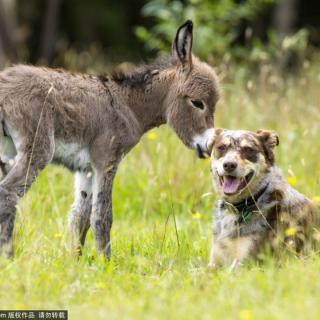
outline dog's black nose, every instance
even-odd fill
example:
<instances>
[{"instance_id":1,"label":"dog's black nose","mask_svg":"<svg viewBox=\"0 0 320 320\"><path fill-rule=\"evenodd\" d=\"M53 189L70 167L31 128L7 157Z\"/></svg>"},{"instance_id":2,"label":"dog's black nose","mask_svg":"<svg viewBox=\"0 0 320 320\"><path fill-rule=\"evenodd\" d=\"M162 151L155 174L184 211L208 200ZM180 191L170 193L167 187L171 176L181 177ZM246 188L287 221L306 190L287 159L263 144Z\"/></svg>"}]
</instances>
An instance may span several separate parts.
<instances>
[{"instance_id":1,"label":"dog's black nose","mask_svg":"<svg viewBox=\"0 0 320 320\"><path fill-rule=\"evenodd\" d=\"M237 168L237 163L235 162L227 161L229 162L224 162L223 165L224 170L229 173L233 171Z\"/></svg>"}]
</instances>

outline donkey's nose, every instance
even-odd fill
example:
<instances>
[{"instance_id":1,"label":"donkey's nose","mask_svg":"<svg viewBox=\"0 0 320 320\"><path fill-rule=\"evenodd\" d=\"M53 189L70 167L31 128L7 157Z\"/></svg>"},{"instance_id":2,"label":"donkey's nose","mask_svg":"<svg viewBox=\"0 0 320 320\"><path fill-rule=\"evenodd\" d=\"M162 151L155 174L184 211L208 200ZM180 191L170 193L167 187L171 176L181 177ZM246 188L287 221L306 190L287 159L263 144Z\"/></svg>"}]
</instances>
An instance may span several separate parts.
<instances>
[{"instance_id":1,"label":"donkey's nose","mask_svg":"<svg viewBox=\"0 0 320 320\"><path fill-rule=\"evenodd\" d=\"M224 162L223 165L224 170L229 173L233 171L237 168L237 164L236 162L228 161L226 162Z\"/></svg>"}]
</instances>

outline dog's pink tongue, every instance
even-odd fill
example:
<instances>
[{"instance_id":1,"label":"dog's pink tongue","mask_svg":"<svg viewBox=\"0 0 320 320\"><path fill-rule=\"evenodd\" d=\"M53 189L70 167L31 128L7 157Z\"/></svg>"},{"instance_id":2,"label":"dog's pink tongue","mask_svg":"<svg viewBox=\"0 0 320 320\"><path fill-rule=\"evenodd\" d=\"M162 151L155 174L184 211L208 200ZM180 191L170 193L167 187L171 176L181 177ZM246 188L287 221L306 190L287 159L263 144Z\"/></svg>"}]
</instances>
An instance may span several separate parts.
<instances>
[{"instance_id":1,"label":"dog's pink tongue","mask_svg":"<svg viewBox=\"0 0 320 320\"><path fill-rule=\"evenodd\" d=\"M239 188L241 183L241 179L232 177L225 176L224 178L223 189L224 193L227 194L232 194L237 192Z\"/></svg>"}]
</instances>

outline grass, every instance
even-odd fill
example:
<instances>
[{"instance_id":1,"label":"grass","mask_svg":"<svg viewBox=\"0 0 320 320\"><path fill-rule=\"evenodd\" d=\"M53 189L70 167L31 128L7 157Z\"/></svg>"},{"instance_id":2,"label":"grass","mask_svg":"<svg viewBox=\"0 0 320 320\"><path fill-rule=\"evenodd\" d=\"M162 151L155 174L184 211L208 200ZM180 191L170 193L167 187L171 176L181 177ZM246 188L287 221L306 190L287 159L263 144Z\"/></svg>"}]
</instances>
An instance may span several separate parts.
<instances>
[{"instance_id":1,"label":"grass","mask_svg":"<svg viewBox=\"0 0 320 320\"><path fill-rule=\"evenodd\" d=\"M76 262L69 253L70 236L67 225L67 213L73 198L73 177L67 170L57 167L49 167L41 175L25 198L19 204L15 232L16 259L9 261L0 258L0 309L39 309L60 308L69 310L70 319L243 319L320 319L319 299L320 295L320 256L316 252L301 260L284 253L280 260L268 255L264 264L250 263L236 273L223 270L212 272L207 270L208 254L211 230L211 218L215 197L211 186L208 160L201 161L196 158L195 154L185 148L168 128L164 127L145 135L140 144L123 160L116 178L114 192L114 226L112 231L113 247L111 262L107 262L95 256L93 236L89 233L84 254L80 262ZM304 77L283 81L278 77L270 77L266 86L265 81L243 82L240 70L231 81L223 81L224 96L218 106L216 114L216 126L253 129L268 128L278 131L281 145L276 150L277 161L285 176L302 192L312 198L319 199L320 169L319 155L320 113L320 73L317 67L304 70ZM174 216L176 220L178 238L174 225Z\"/></svg>"}]
</instances>

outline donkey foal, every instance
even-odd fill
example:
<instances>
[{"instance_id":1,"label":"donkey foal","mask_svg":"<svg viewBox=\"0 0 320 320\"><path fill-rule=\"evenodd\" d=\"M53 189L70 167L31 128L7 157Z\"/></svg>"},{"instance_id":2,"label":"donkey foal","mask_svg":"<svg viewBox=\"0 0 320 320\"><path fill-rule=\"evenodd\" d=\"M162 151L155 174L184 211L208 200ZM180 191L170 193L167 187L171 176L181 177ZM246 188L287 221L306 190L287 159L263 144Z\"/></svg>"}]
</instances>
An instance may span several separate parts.
<instances>
[{"instance_id":1,"label":"donkey foal","mask_svg":"<svg viewBox=\"0 0 320 320\"><path fill-rule=\"evenodd\" d=\"M97 251L110 258L110 231L112 224L112 185L119 163L124 156L140 139L143 134L150 129L165 123L169 124L186 146L196 149L201 158L208 150L208 142L213 133L213 115L219 94L217 77L212 68L192 55L192 22L188 21L178 29L172 45L171 55L156 60L153 64L141 67L129 74L122 73L100 76L69 73L65 71L21 65L14 66L5 70L0 73L0 164L3 174L3 178L0 183L0 250L8 256L13 255L12 238L16 204L19 198L23 196L41 170L51 162L62 164L76 173L75 184L75 199L69 217L73 247L80 255L89 227L93 230Z\"/></svg>"}]
</instances>

